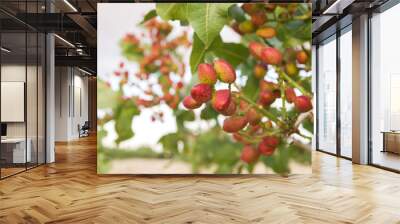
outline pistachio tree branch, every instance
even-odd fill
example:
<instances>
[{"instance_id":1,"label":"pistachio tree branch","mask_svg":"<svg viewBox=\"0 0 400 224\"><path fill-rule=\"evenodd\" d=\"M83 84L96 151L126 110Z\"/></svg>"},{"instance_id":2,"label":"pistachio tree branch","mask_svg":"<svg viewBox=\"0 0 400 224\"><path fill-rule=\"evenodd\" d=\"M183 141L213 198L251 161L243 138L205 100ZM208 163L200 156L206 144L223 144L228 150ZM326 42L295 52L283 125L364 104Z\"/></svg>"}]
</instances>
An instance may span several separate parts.
<instances>
[{"instance_id":1,"label":"pistachio tree branch","mask_svg":"<svg viewBox=\"0 0 400 224\"><path fill-rule=\"evenodd\" d=\"M300 92L304 95L310 97L312 97L312 94L306 90L298 83L291 78L280 69L278 69L279 76L283 78L292 86L298 89L299 89Z\"/></svg>"}]
</instances>

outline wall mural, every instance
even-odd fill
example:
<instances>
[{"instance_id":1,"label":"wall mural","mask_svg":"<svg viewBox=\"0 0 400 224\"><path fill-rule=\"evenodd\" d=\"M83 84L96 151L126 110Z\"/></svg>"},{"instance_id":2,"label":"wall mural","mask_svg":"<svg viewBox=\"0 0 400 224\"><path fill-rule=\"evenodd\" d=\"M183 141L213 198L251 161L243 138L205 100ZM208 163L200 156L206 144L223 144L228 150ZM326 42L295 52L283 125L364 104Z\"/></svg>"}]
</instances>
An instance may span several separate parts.
<instances>
[{"instance_id":1,"label":"wall mural","mask_svg":"<svg viewBox=\"0 0 400 224\"><path fill-rule=\"evenodd\" d=\"M313 128L313 95L311 87L311 4L303 3L281 4L252 3L131 3L127 4L105 3L98 6L98 173L103 174L242 174L251 173L258 174L275 173L284 176L295 173L311 173L311 147Z\"/></svg>"}]
</instances>

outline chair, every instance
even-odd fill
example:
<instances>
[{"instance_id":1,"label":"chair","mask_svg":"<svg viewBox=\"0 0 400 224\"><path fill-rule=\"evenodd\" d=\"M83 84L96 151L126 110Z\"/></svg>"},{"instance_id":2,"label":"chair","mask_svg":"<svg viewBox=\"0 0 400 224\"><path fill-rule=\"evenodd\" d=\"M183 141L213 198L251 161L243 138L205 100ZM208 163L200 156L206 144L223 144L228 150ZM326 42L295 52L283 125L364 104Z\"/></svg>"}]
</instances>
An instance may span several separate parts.
<instances>
[{"instance_id":1,"label":"chair","mask_svg":"<svg viewBox=\"0 0 400 224\"><path fill-rule=\"evenodd\" d=\"M85 121L85 122L80 128L80 125L78 125L79 134L79 138L83 137L87 137L89 134L90 125L89 121Z\"/></svg>"}]
</instances>

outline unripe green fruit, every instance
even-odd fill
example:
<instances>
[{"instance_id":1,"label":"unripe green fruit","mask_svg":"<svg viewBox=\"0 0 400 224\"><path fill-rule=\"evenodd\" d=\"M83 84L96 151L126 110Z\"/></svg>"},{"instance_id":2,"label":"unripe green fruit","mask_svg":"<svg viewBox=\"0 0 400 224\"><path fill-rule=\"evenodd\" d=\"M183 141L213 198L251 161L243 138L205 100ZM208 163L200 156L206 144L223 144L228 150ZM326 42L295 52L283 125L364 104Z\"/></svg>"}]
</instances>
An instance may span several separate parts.
<instances>
[{"instance_id":1,"label":"unripe green fruit","mask_svg":"<svg viewBox=\"0 0 400 224\"><path fill-rule=\"evenodd\" d=\"M245 145L243 149L240 157L243 162L247 163L251 163L255 162L258 158L259 157L259 153L258 150L254 149L251 145Z\"/></svg>"},{"instance_id":2,"label":"unripe green fruit","mask_svg":"<svg viewBox=\"0 0 400 224\"><path fill-rule=\"evenodd\" d=\"M261 57L262 61L268 64L275 65L277 65L281 63L282 61L282 55L277 49L270 47L265 47L261 52Z\"/></svg>"},{"instance_id":3,"label":"unripe green fruit","mask_svg":"<svg viewBox=\"0 0 400 224\"><path fill-rule=\"evenodd\" d=\"M275 100L276 98L273 92L272 91L264 90L266 91L261 91L259 95L259 103L263 105L264 106L268 106L272 104Z\"/></svg>"},{"instance_id":4,"label":"unripe green fruit","mask_svg":"<svg viewBox=\"0 0 400 224\"><path fill-rule=\"evenodd\" d=\"M232 116L227 118L226 118L223 123L223 129L225 132L232 133L237 132L241 130L246 126L248 122L246 116Z\"/></svg>"},{"instance_id":5,"label":"unripe green fruit","mask_svg":"<svg viewBox=\"0 0 400 224\"><path fill-rule=\"evenodd\" d=\"M214 68L220 81L221 81L225 83L231 83L235 82L236 78L236 73L233 67L226 61L222 59L217 59L219 60L214 61Z\"/></svg>"},{"instance_id":6,"label":"unripe green fruit","mask_svg":"<svg viewBox=\"0 0 400 224\"><path fill-rule=\"evenodd\" d=\"M276 36L276 30L274 28L270 27L262 27L264 28L259 28L256 32L257 35L263 38L267 39L272 38Z\"/></svg>"},{"instance_id":7,"label":"unripe green fruit","mask_svg":"<svg viewBox=\"0 0 400 224\"><path fill-rule=\"evenodd\" d=\"M186 96L183 100L183 105L188 109L194 109L198 108L203 104L201 103L196 101L190 96Z\"/></svg>"},{"instance_id":8,"label":"unripe green fruit","mask_svg":"<svg viewBox=\"0 0 400 224\"><path fill-rule=\"evenodd\" d=\"M245 21L240 23L238 29L243 33L250 33L254 32L255 28L252 22L248 20Z\"/></svg>"},{"instance_id":9,"label":"unripe green fruit","mask_svg":"<svg viewBox=\"0 0 400 224\"><path fill-rule=\"evenodd\" d=\"M217 90L214 94L212 100L212 106L216 111L221 113L221 112L225 111L229 107L231 100L231 94L229 90L227 89L223 90Z\"/></svg>"},{"instance_id":10,"label":"unripe green fruit","mask_svg":"<svg viewBox=\"0 0 400 224\"><path fill-rule=\"evenodd\" d=\"M210 85L202 83L201 83L199 84L198 84L192 88L191 93L192 98L196 101L202 103L206 102L210 100L212 96L212 88Z\"/></svg>"},{"instance_id":11,"label":"unripe green fruit","mask_svg":"<svg viewBox=\"0 0 400 224\"><path fill-rule=\"evenodd\" d=\"M255 65L255 66L253 70L254 76L258 79L263 79L266 73L266 71L263 65L259 64Z\"/></svg>"},{"instance_id":12,"label":"unripe green fruit","mask_svg":"<svg viewBox=\"0 0 400 224\"><path fill-rule=\"evenodd\" d=\"M298 53L297 51L296 58L298 62L298 63L302 64L306 64L308 59L308 56L306 52L304 51L299 51Z\"/></svg>"},{"instance_id":13,"label":"unripe green fruit","mask_svg":"<svg viewBox=\"0 0 400 224\"><path fill-rule=\"evenodd\" d=\"M203 64L199 64L198 69L198 74L200 83L208 84L210 85L214 85L217 81L217 75L212 65L205 63L201 63Z\"/></svg>"},{"instance_id":14,"label":"unripe green fruit","mask_svg":"<svg viewBox=\"0 0 400 224\"><path fill-rule=\"evenodd\" d=\"M306 112L312 109L313 108L310 97L305 96L297 96L294 102L295 104L295 108L300 112Z\"/></svg>"},{"instance_id":15,"label":"unripe green fruit","mask_svg":"<svg viewBox=\"0 0 400 224\"><path fill-rule=\"evenodd\" d=\"M250 52L253 56L254 57L258 59L261 59L261 54L262 50L266 47L264 45L258 42L253 41L249 43L249 48Z\"/></svg>"},{"instance_id":16,"label":"unripe green fruit","mask_svg":"<svg viewBox=\"0 0 400 224\"><path fill-rule=\"evenodd\" d=\"M286 73L290 76L294 76L298 75L299 71L296 65L297 64L292 63L288 63L287 65L286 63L285 69Z\"/></svg>"},{"instance_id":17,"label":"unripe green fruit","mask_svg":"<svg viewBox=\"0 0 400 224\"><path fill-rule=\"evenodd\" d=\"M286 99L289 103L293 103L296 99L296 94L293 88L287 88L285 91Z\"/></svg>"}]
</instances>

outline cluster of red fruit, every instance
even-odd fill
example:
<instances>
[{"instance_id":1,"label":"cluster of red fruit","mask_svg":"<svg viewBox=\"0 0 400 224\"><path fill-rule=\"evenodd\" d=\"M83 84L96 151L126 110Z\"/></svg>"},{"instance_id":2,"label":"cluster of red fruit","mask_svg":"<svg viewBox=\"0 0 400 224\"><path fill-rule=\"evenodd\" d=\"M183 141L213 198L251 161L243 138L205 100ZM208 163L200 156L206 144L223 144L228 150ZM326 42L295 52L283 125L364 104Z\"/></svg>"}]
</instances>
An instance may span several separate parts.
<instances>
[{"instance_id":1,"label":"cluster of red fruit","mask_svg":"<svg viewBox=\"0 0 400 224\"><path fill-rule=\"evenodd\" d=\"M275 48L267 46L261 43L253 41L249 43L249 49L254 58L261 62L255 66L253 71L254 75L258 78L263 79L266 73L266 68L268 64L271 65L280 66L282 63L282 59L283 57L281 52ZM277 97L278 99L281 95L279 84L262 80L260 82L260 90L259 103L264 106L268 106L274 102ZM286 87L285 91L286 99L289 103L294 103L296 108L300 112L306 112L312 109L312 105L310 97L302 95L303 96L297 96L293 88ZM305 51L301 50L296 52L296 59L299 64L303 64L307 63L308 59L308 55ZM286 63L285 70L288 75L297 75L298 71L296 65L292 63Z\"/></svg>"},{"instance_id":2,"label":"cluster of red fruit","mask_svg":"<svg viewBox=\"0 0 400 224\"><path fill-rule=\"evenodd\" d=\"M180 93L183 86L183 78L185 71L185 65L181 59L181 55L177 50L178 47L189 48L191 45L186 31L173 39L167 38L173 28L169 23L153 18L144 24L145 30L141 35L143 39L149 39L151 44L141 42L139 38L132 34L128 34L122 39L121 44L122 49L128 49L128 54L125 56L129 59L137 61L140 66L140 70L134 75L137 79L145 81L141 83L147 86L141 85L134 81L130 82L127 77L121 81L137 88L141 93L134 97L137 106L152 107L163 102L167 104L172 109L176 109L181 100ZM158 120L162 120L162 116L155 114L152 117L152 121ZM156 89L162 89L162 95L156 91ZM136 57L129 58L132 53ZM158 80L154 82L154 77Z\"/></svg>"}]
</instances>

